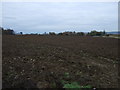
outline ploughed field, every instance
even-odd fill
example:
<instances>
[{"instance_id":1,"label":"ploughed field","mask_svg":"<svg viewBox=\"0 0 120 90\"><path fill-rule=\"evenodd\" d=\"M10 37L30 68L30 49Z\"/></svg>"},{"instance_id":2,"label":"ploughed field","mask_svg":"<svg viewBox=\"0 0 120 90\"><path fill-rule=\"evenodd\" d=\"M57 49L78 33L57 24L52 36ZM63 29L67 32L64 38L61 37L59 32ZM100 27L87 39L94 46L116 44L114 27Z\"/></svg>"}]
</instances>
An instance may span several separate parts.
<instances>
[{"instance_id":1,"label":"ploughed field","mask_svg":"<svg viewBox=\"0 0 120 90\"><path fill-rule=\"evenodd\" d=\"M120 39L110 38L97 37L81 36L50 36L30 35L4 35L2 38L2 70L3 68L2 75L2 80L3 88L63 88L67 87L72 84L71 83L75 82L78 86L82 86L84 87L89 85L90 87L103 88L117 88L118 86L118 60L120 57L118 57L118 41L120 41Z\"/></svg>"}]
</instances>

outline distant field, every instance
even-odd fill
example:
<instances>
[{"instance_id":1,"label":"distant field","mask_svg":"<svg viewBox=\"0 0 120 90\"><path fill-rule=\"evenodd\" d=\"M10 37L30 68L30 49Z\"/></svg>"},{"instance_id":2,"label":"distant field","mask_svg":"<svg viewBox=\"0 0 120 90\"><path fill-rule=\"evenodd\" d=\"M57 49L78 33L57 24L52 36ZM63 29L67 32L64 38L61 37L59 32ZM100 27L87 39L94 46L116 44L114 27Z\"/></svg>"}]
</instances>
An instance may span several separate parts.
<instances>
[{"instance_id":1,"label":"distant field","mask_svg":"<svg viewBox=\"0 0 120 90\"><path fill-rule=\"evenodd\" d=\"M120 34L117 35L117 34L113 35L108 36L110 37L116 38L120 39Z\"/></svg>"},{"instance_id":2,"label":"distant field","mask_svg":"<svg viewBox=\"0 0 120 90\"><path fill-rule=\"evenodd\" d=\"M67 86L68 84L71 85L70 83L76 82L78 86L88 86L99 88L117 88L118 86L118 61L120 57L120 55L118 58L118 41L120 41L120 39L110 38L97 37L81 36L50 36L28 35L18 35L20 36L14 35L4 35L2 39L3 39L2 44L2 65L3 70L2 74L3 76L2 80L3 84L3 88L23 87L52 88L62 88Z\"/></svg>"},{"instance_id":3,"label":"distant field","mask_svg":"<svg viewBox=\"0 0 120 90\"><path fill-rule=\"evenodd\" d=\"M108 38L113 38L120 39L120 34L111 34L108 36L102 36Z\"/></svg>"}]
</instances>

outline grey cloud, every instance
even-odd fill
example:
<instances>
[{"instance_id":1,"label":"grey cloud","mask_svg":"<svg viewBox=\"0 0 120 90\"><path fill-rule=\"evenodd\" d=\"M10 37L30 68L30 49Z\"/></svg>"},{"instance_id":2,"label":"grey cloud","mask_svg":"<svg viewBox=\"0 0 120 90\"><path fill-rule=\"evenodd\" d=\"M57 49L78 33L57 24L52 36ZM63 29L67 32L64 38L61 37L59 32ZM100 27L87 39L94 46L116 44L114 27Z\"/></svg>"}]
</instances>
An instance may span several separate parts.
<instances>
[{"instance_id":1,"label":"grey cloud","mask_svg":"<svg viewBox=\"0 0 120 90\"><path fill-rule=\"evenodd\" d=\"M17 31L23 31L28 33L31 32L36 32L41 33L45 31L53 31L60 32L66 30L73 30L80 31L78 30L88 31L94 29L99 29L97 30L105 29L109 31L110 30L116 30L117 28L117 17L118 13L117 8L117 3L109 2L108 3L102 2L104 3L90 2L85 3L81 2L73 3L66 2L68 3L62 3L55 2L51 3L47 2L47 3L40 2L38 3L3 3L3 18L4 20L3 25L8 28L11 27Z\"/></svg>"}]
</instances>

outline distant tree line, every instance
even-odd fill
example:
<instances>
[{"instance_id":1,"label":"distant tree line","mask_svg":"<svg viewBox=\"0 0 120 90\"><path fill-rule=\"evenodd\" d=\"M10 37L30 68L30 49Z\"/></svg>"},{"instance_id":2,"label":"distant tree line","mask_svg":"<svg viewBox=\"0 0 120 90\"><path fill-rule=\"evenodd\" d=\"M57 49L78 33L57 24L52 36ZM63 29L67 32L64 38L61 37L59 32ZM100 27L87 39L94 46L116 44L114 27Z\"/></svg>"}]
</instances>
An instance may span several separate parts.
<instances>
[{"instance_id":1,"label":"distant tree line","mask_svg":"<svg viewBox=\"0 0 120 90\"><path fill-rule=\"evenodd\" d=\"M67 36L71 35L76 36L74 35L84 36L86 34L83 32L78 32L72 31L74 32L68 31L62 33L58 33L58 35L67 35Z\"/></svg>"},{"instance_id":2,"label":"distant tree line","mask_svg":"<svg viewBox=\"0 0 120 90\"><path fill-rule=\"evenodd\" d=\"M0 28L0 29L2 33L2 35L15 35L15 34L14 30L10 29L5 29L1 27Z\"/></svg>"},{"instance_id":3,"label":"distant tree line","mask_svg":"<svg viewBox=\"0 0 120 90\"><path fill-rule=\"evenodd\" d=\"M87 35L90 36L103 36L107 35L107 34L104 29L104 31L97 32L99 31L94 30L89 33L88 31Z\"/></svg>"},{"instance_id":4,"label":"distant tree line","mask_svg":"<svg viewBox=\"0 0 120 90\"><path fill-rule=\"evenodd\" d=\"M77 32L73 31L73 32L68 31L59 33L57 34L54 32L49 32L49 35L60 35L73 36L103 36L107 35L104 29L104 31L97 32L99 31L94 30L92 31L87 33L81 32Z\"/></svg>"},{"instance_id":5,"label":"distant tree line","mask_svg":"<svg viewBox=\"0 0 120 90\"><path fill-rule=\"evenodd\" d=\"M2 34L3 35L22 35L23 33L22 32L16 33L15 32L13 29L5 29L2 27L0 27L0 31Z\"/></svg>"},{"instance_id":6,"label":"distant tree line","mask_svg":"<svg viewBox=\"0 0 120 90\"><path fill-rule=\"evenodd\" d=\"M106 34L105 30L101 31L99 31L93 30L93 31L86 33L82 32L68 31L58 33L52 32L46 33L46 32L42 34L34 33L28 34L24 34L27 35L59 35L72 36L104 36L109 34ZM5 29L1 27L0 26L0 30L1 30L3 35L23 35L23 32L15 33L15 31L11 29Z\"/></svg>"}]
</instances>

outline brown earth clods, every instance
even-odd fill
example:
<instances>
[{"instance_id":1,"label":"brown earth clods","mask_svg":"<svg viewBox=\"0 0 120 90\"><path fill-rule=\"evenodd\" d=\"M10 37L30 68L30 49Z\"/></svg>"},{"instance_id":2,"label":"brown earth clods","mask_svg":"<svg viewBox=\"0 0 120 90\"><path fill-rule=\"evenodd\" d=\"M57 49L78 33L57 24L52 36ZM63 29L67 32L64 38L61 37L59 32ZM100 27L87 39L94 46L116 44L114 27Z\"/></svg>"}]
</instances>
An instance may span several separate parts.
<instances>
[{"instance_id":1,"label":"brown earth clods","mask_svg":"<svg viewBox=\"0 0 120 90\"><path fill-rule=\"evenodd\" d=\"M118 41L120 41L120 39L108 38L99 37L79 36L50 36L30 35L4 35L2 38L2 80L3 88L63 88L64 84L61 82L65 81L68 83L73 82L77 82L80 86L84 86L89 85L96 88L118 88L118 61L120 57L118 57ZM66 77L65 75L67 72L68 76Z\"/></svg>"}]
</instances>

